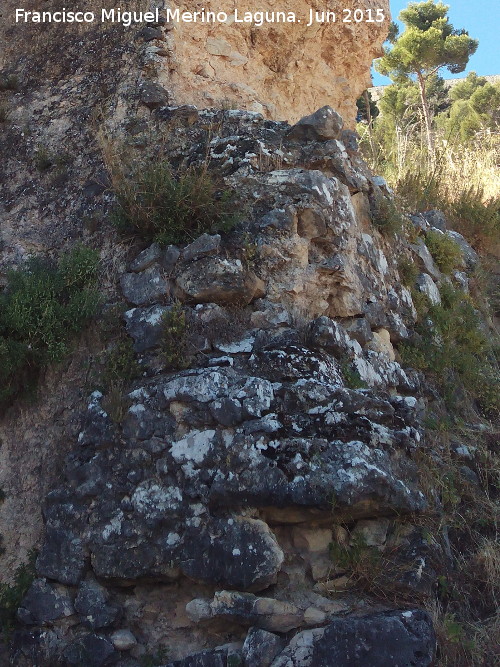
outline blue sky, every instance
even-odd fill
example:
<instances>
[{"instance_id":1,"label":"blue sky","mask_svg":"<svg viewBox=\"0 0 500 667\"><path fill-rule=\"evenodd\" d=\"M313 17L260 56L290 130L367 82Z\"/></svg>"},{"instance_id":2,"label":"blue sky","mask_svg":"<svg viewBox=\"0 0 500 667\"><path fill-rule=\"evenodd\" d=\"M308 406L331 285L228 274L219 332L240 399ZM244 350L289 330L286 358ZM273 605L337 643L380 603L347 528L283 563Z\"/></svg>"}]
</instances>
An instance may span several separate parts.
<instances>
[{"instance_id":1,"label":"blue sky","mask_svg":"<svg viewBox=\"0 0 500 667\"><path fill-rule=\"evenodd\" d=\"M443 0L450 8L448 14L451 23L457 28L465 28L471 37L479 40L479 46L475 54L470 58L468 66L464 73L457 75L452 75L445 69L441 70L441 75L445 78L464 77L469 71L475 71L480 75L487 75L500 74L500 0L447 0ZM391 12L395 21L401 10L408 6L410 0L390 0ZM391 81L375 72L373 74L374 85L382 85Z\"/></svg>"}]
</instances>

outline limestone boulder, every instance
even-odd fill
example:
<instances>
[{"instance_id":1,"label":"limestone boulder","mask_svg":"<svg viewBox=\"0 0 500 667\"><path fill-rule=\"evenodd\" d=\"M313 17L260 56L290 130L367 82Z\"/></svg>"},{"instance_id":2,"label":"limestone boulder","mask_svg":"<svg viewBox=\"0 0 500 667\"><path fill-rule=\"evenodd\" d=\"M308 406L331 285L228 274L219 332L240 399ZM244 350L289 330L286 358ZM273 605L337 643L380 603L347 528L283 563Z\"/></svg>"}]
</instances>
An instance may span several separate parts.
<instances>
[{"instance_id":1,"label":"limestone boulder","mask_svg":"<svg viewBox=\"0 0 500 667\"><path fill-rule=\"evenodd\" d=\"M254 272L245 268L239 259L233 260L218 257L205 257L182 268L176 280L176 286L182 299L191 303L215 303L220 305L233 304L245 305L265 295L265 286L262 280L257 277Z\"/></svg>"},{"instance_id":2,"label":"limestone boulder","mask_svg":"<svg viewBox=\"0 0 500 667\"><path fill-rule=\"evenodd\" d=\"M300 119L290 130L287 136L290 139L301 141L328 141L337 139L340 135L343 125L343 121L340 115L329 106L324 106L313 113Z\"/></svg>"}]
</instances>

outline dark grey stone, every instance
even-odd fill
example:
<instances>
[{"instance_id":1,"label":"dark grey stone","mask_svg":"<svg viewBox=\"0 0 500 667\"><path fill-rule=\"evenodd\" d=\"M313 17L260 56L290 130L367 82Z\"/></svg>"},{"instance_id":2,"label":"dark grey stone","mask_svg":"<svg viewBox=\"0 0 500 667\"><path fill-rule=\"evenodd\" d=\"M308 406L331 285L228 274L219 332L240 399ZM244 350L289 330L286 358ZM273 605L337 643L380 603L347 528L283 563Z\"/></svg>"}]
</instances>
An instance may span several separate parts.
<instances>
[{"instance_id":1,"label":"dark grey stone","mask_svg":"<svg viewBox=\"0 0 500 667\"><path fill-rule=\"evenodd\" d=\"M420 258L421 262L422 268L428 273L435 279L440 279L441 274L433 259L431 254L427 246L423 240L419 238L415 243L410 246L416 255Z\"/></svg>"},{"instance_id":2,"label":"dark grey stone","mask_svg":"<svg viewBox=\"0 0 500 667\"><path fill-rule=\"evenodd\" d=\"M115 650L112 644L109 640L102 636L94 634L87 634L67 646L63 653L67 665L74 667L101 667L108 663L109 659L115 654Z\"/></svg>"},{"instance_id":3,"label":"dark grey stone","mask_svg":"<svg viewBox=\"0 0 500 667\"><path fill-rule=\"evenodd\" d=\"M173 245L169 245L164 252L163 257L162 263L165 270L168 275L172 275L171 274L180 256L180 251L177 247Z\"/></svg>"},{"instance_id":4,"label":"dark grey stone","mask_svg":"<svg viewBox=\"0 0 500 667\"><path fill-rule=\"evenodd\" d=\"M148 308L135 308L130 310L125 313L126 326L127 332L134 341L134 349L137 353L141 353L147 350L155 347L160 343L164 328L164 315L169 312L170 306L155 305Z\"/></svg>"},{"instance_id":5,"label":"dark grey stone","mask_svg":"<svg viewBox=\"0 0 500 667\"><path fill-rule=\"evenodd\" d=\"M447 223L446 218L443 212L439 210L431 210L425 212L421 214L424 219L428 222L430 226L438 229L444 232L447 228Z\"/></svg>"},{"instance_id":6,"label":"dark grey stone","mask_svg":"<svg viewBox=\"0 0 500 667\"><path fill-rule=\"evenodd\" d=\"M70 585L76 585L82 577L85 567L85 554L81 538L70 530L48 526L46 530L45 541L36 562L36 568L39 575Z\"/></svg>"},{"instance_id":7,"label":"dark grey stone","mask_svg":"<svg viewBox=\"0 0 500 667\"><path fill-rule=\"evenodd\" d=\"M343 127L343 121L340 115L329 106L324 106L312 114L301 118L289 131L287 138L302 141L327 141L338 138Z\"/></svg>"},{"instance_id":8,"label":"dark grey stone","mask_svg":"<svg viewBox=\"0 0 500 667\"><path fill-rule=\"evenodd\" d=\"M204 581L240 590L262 590L275 582L283 559L283 554L271 532L263 522L254 520L232 519L226 520L213 518L204 528L187 528L185 534L185 542L182 550L180 566L185 575L196 580ZM201 552L204 559L198 558Z\"/></svg>"},{"instance_id":9,"label":"dark grey stone","mask_svg":"<svg viewBox=\"0 0 500 667\"><path fill-rule=\"evenodd\" d=\"M244 418L243 410L240 401L236 399L223 398L223 399L213 401L210 405L210 412L217 421L219 423L226 426L234 426L242 422Z\"/></svg>"},{"instance_id":10,"label":"dark grey stone","mask_svg":"<svg viewBox=\"0 0 500 667\"><path fill-rule=\"evenodd\" d=\"M154 243L144 250L131 262L130 267L131 272L139 272L143 271L159 260L161 257L162 252L160 247L158 243Z\"/></svg>"},{"instance_id":11,"label":"dark grey stone","mask_svg":"<svg viewBox=\"0 0 500 667\"><path fill-rule=\"evenodd\" d=\"M159 27L145 26L138 31L138 37L142 38L146 42L154 40L163 40L164 36L162 31Z\"/></svg>"},{"instance_id":12,"label":"dark grey stone","mask_svg":"<svg viewBox=\"0 0 500 667\"><path fill-rule=\"evenodd\" d=\"M24 598L18 611L18 617L25 625L42 625L53 622L58 619L72 615L74 612L71 600L68 596L57 591L53 586L49 584L43 579L37 579L32 584Z\"/></svg>"},{"instance_id":13,"label":"dark grey stone","mask_svg":"<svg viewBox=\"0 0 500 667\"><path fill-rule=\"evenodd\" d=\"M187 262L195 260L205 256L217 254L220 247L221 238L219 234L211 236L211 235L205 233L199 237L185 248L182 252L182 260Z\"/></svg>"},{"instance_id":14,"label":"dark grey stone","mask_svg":"<svg viewBox=\"0 0 500 667\"><path fill-rule=\"evenodd\" d=\"M269 667L280 652L284 649L286 642L282 637L261 629L251 627L243 645L242 652L245 663L248 667Z\"/></svg>"},{"instance_id":15,"label":"dark grey stone","mask_svg":"<svg viewBox=\"0 0 500 667\"><path fill-rule=\"evenodd\" d=\"M263 215L259 222L260 227L265 228L270 227L289 231L293 228L294 222L294 212L290 207L282 210L276 209L272 210Z\"/></svg>"},{"instance_id":16,"label":"dark grey stone","mask_svg":"<svg viewBox=\"0 0 500 667\"><path fill-rule=\"evenodd\" d=\"M140 101L151 110L167 105L169 98L169 92L160 85L151 81L143 81L140 87L139 96Z\"/></svg>"},{"instance_id":17,"label":"dark grey stone","mask_svg":"<svg viewBox=\"0 0 500 667\"><path fill-rule=\"evenodd\" d=\"M348 151L356 152L358 149L358 142L360 138L358 133L351 130L345 129L340 132L340 139Z\"/></svg>"},{"instance_id":18,"label":"dark grey stone","mask_svg":"<svg viewBox=\"0 0 500 667\"><path fill-rule=\"evenodd\" d=\"M140 273L129 273L125 274L120 278L120 282L123 293L127 301L137 306L146 305L166 297L169 291L168 284L163 278L158 266L151 266Z\"/></svg>"},{"instance_id":19,"label":"dark grey stone","mask_svg":"<svg viewBox=\"0 0 500 667\"><path fill-rule=\"evenodd\" d=\"M369 343L373 338L373 334L370 326L366 318L362 317L354 319L348 323L344 323L344 327L351 338L357 341L363 347Z\"/></svg>"},{"instance_id":20,"label":"dark grey stone","mask_svg":"<svg viewBox=\"0 0 500 667\"><path fill-rule=\"evenodd\" d=\"M358 343L353 341L343 327L338 323L325 316L323 316L316 319L311 323L309 332L310 334L310 341L313 346L323 349L338 358L353 358L358 353L362 353Z\"/></svg>"},{"instance_id":21,"label":"dark grey stone","mask_svg":"<svg viewBox=\"0 0 500 667\"><path fill-rule=\"evenodd\" d=\"M420 610L412 610L380 614L359 618L350 618L337 619L328 625L323 635L314 645L311 661L306 664L336 667L387 667L391 666L406 667L429 667L434 663L435 649L435 637L432 622L427 612Z\"/></svg>"},{"instance_id":22,"label":"dark grey stone","mask_svg":"<svg viewBox=\"0 0 500 667\"><path fill-rule=\"evenodd\" d=\"M89 579L81 583L75 600L75 610L79 613L82 618L82 623L93 630L111 626L117 621L121 614L121 610L119 606L108 603L108 594L105 588L92 579Z\"/></svg>"},{"instance_id":23,"label":"dark grey stone","mask_svg":"<svg viewBox=\"0 0 500 667\"><path fill-rule=\"evenodd\" d=\"M189 656L183 659L168 663L165 667L227 667L227 653L222 651L206 651Z\"/></svg>"}]
</instances>

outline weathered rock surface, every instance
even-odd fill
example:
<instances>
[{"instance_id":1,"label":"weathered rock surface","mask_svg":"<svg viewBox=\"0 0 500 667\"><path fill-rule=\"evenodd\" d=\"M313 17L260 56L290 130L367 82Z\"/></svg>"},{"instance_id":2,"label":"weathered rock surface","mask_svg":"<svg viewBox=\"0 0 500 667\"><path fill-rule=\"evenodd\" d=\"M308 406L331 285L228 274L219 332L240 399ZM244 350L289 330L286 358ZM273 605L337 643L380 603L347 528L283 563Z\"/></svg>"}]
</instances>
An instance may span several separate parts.
<instances>
[{"instance_id":1,"label":"weathered rock surface","mask_svg":"<svg viewBox=\"0 0 500 667\"><path fill-rule=\"evenodd\" d=\"M283 649L285 645L285 641L279 636L261 629L252 629L249 631L242 648L243 659L250 665L254 664L263 667L269 667L277 656Z\"/></svg>"},{"instance_id":2,"label":"weathered rock surface","mask_svg":"<svg viewBox=\"0 0 500 667\"><path fill-rule=\"evenodd\" d=\"M329 106L325 106L308 116L301 118L290 130L288 134L289 138L301 141L326 141L338 139L343 126L343 121L340 115Z\"/></svg>"},{"instance_id":3,"label":"weathered rock surface","mask_svg":"<svg viewBox=\"0 0 500 667\"><path fill-rule=\"evenodd\" d=\"M246 270L239 260L230 260L219 258L203 258L185 268L177 278L176 284L182 296L188 301L193 303L240 304L246 305L255 299L265 295L265 284L251 271Z\"/></svg>"},{"instance_id":4,"label":"weathered rock surface","mask_svg":"<svg viewBox=\"0 0 500 667\"><path fill-rule=\"evenodd\" d=\"M235 22L234 5L224 0L216 9L227 13L229 19L224 23L172 23L167 26L166 41L145 48L145 56L159 68L159 80L171 91L176 103L209 106L226 99L239 107L263 113L267 116L293 121L328 103L335 107L350 124L355 115L354 102L367 85L369 68L373 58L380 54L380 47L385 38L389 19L388 2L376 4L368 0L356 4L351 2L331 2L327 9L335 13L335 23L327 21L323 14L324 7L318 8L318 20L309 25L311 6L301 0L288 0L278 7L267 0L257 8L263 15L263 23L256 14L253 22L242 23L244 10L239 11L239 22ZM371 14L376 22L343 22L355 8ZM275 14L273 23L267 13L279 10L295 14L295 23L286 23ZM190 12L200 8L190 0L182 7ZM381 21L375 16L377 10L386 17ZM162 57L156 49L169 54Z\"/></svg>"},{"instance_id":5,"label":"weathered rock surface","mask_svg":"<svg viewBox=\"0 0 500 667\"><path fill-rule=\"evenodd\" d=\"M318 665L329 665L343 667L354 667L361 664L373 667L384 667L390 665L405 667L427 667L433 664L435 648L435 638L430 617L425 612L417 610L356 618L335 620L324 629L308 631L298 634L278 658L272 663L273 667L306 667Z\"/></svg>"},{"instance_id":6,"label":"weathered rock surface","mask_svg":"<svg viewBox=\"0 0 500 667\"><path fill-rule=\"evenodd\" d=\"M391 666L393 645L399 644L408 666L418 653L424 665L432 662L433 649L427 616L412 628L413 611L355 617L355 608L372 609L367 601L354 596L338 549L372 548L386 564L376 583L419 600L432 594L441 553L425 543L412 518L427 507L413 456L422 446L422 376L398 362L397 345L409 336L416 316L409 290L400 285L397 264L385 239L370 224L370 196L378 185L365 166L337 138L342 127L336 116L323 111L289 134L287 124L266 121L248 112L231 112L224 120L225 134L209 140L210 159L249 204L241 229L222 235L204 234L187 245L164 250L153 244L131 259L121 281L124 299L135 306L123 314L142 373L126 390L118 420L101 391L92 392L73 451L67 457L59 485L46 498L43 509L45 536L37 561L38 587L28 595L18 616L29 628L15 644L12 655L27 656L42 667L52 667L62 655L67 664L78 665L88 653L88 665L131 664L165 635L174 646L171 665L227 665L234 657L256 666L326 664L331 652L340 664L351 664L347 646ZM219 118L213 110L191 114L171 108L156 115L158 123L178 124L172 136L171 154L189 153L190 164L206 158L202 126ZM178 342L179 352L189 350L189 367L179 371L160 361L165 352L165 317L176 299L186 315L186 328ZM369 642L378 635L388 637L379 657ZM54 635L40 633L39 628L51 625ZM341 600L327 597L332 590L341 591ZM214 640L223 632L228 645Z\"/></svg>"},{"instance_id":7,"label":"weathered rock surface","mask_svg":"<svg viewBox=\"0 0 500 667\"><path fill-rule=\"evenodd\" d=\"M131 273L123 275L120 281L125 299L135 305L144 305L158 300L162 297L167 295L167 283L163 278L158 266L151 266L141 273Z\"/></svg>"},{"instance_id":8,"label":"weathered rock surface","mask_svg":"<svg viewBox=\"0 0 500 667\"><path fill-rule=\"evenodd\" d=\"M416 284L417 289L425 295L429 300L432 305L437 305L441 303L441 298L438 287L432 279L430 275L426 273L422 273L417 277Z\"/></svg>"},{"instance_id":9,"label":"weathered rock surface","mask_svg":"<svg viewBox=\"0 0 500 667\"><path fill-rule=\"evenodd\" d=\"M18 611L18 616L21 621L27 625L44 625L52 622L64 617L70 616L74 613L73 606L69 597L60 593L53 587L44 580L39 579L34 581L25 597L23 601L23 606Z\"/></svg>"}]
</instances>

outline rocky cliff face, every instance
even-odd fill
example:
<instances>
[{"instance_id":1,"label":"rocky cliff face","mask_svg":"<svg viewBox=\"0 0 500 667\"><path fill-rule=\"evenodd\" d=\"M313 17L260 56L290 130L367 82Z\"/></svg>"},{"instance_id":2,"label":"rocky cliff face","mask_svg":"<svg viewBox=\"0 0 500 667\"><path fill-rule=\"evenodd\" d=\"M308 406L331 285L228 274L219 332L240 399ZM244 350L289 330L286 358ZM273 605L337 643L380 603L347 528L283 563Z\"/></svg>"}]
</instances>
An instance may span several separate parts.
<instances>
[{"instance_id":1,"label":"rocky cliff face","mask_svg":"<svg viewBox=\"0 0 500 667\"><path fill-rule=\"evenodd\" d=\"M433 622L422 606L432 598L451 558L449 541L430 534L426 523L439 495L419 461L436 454L423 426L427 404L438 396L420 373L402 364L398 349L413 336L416 313L411 293L401 282L401 256L411 258L417 270L414 290L436 304L450 281L465 292L477 257L461 236L463 271L443 277L416 231L433 226L452 236L438 215L406 221L415 234L411 245L400 236L383 236L375 223L380 202L391 202L386 184L370 172L358 153L355 136L326 102L333 100L348 120L383 30L364 24L352 27L293 27L299 38L288 50L287 27L172 26L164 22L132 32L125 45L121 28L81 30L82 41L98 45L90 51L54 28L44 50L40 34L31 54L16 60L12 29L3 68L20 76L18 89L1 91L9 114L2 141L2 270L34 252L55 255L79 238L99 249L102 262L103 328L111 311L120 313L119 330L131 346L140 372L136 380L105 388L94 373L104 351L97 331L87 332L71 360L46 374L35 403L18 403L2 420L0 457L4 500L0 508L5 580L33 545L38 547L35 578L20 604L8 660L19 667L136 667L143 665L279 667L433 665L436 652ZM145 165L164 157L180 168L203 166L216 173L239 198L239 223L231 232L204 234L178 245L122 241L108 223L116 146ZM459 484L477 484L468 458ZM322 107L294 125L267 117L292 118ZM224 109L204 108L223 99Z\"/></svg>"},{"instance_id":2,"label":"rocky cliff face","mask_svg":"<svg viewBox=\"0 0 500 667\"><path fill-rule=\"evenodd\" d=\"M273 2L264 2L255 7L241 8L235 16L235 2L217 2L217 11L226 13L229 19L223 23L171 23L166 25L166 33L153 35L145 54L150 65L157 68L159 79L171 93L173 103L191 103L203 107L226 104L263 113L267 117L293 121L327 103L337 109L351 126L355 115L355 100L369 84L369 70L372 60L380 54L380 47L386 36L390 16L388 1L371 0L321 3L288 0L278 5ZM262 12L266 21L260 26L258 14L253 24L234 22L243 20L245 9ZM182 3L182 11L200 11L199 2ZM279 21L278 11L295 16L295 23ZM311 11L315 22L309 26ZM178 6L172 3L172 11Z\"/></svg>"},{"instance_id":3,"label":"rocky cliff face","mask_svg":"<svg viewBox=\"0 0 500 667\"><path fill-rule=\"evenodd\" d=\"M101 391L91 393L82 428L67 459L63 483L49 493L44 506L45 537L36 563L37 576L18 614L27 629L15 635L13 659L17 665L135 665L146 647L168 646L174 664L316 665L349 663L351 650L377 664L432 665L435 644L430 617L410 604L403 613L352 590L347 576L346 548L368 549L378 558L367 576L373 585L415 601L431 594L442 557L439 546L427 543L415 518L427 508L413 458L421 446L424 384L420 375L399 365L392 344L406 338L416 316L409 292L399 283L394 252L368 222L371 200L382 184L370 174L357 154L352 134L342 130L341 118L327 106L292 128L249 112L214 112L183 107L157 111L157 122L177 131L168 149L172 161L182 155L192 164L206 160L206 125L220 128L209 144L212 164L250 206L238 230L222 236L205 234L183 248L150 246L135 257L120 281L127 308L123 320L142 368L142 378L126 390L119 419ZM188 326L173 344L181 349L190 338L189 369L173 373L165 361L165 328L174 298L181 302Z\"/></svg>"},{"instance_id":4,"label":"rocky cliff face","mask_svg":"<svg viewBox=\"0 0 500 667\"><path fill-rule=\"evenodd\" d=\"M114 297L116 271L124 271L127 248L117 241L106 219L110 203L110 181L102 156L102 132L114 127L142 142L141 125L156 107L178 100L207 104L206 92L216 101L225 100L224 107L259 104L265 114L272 115L273 103L279 117L295 118L329 102L344 112L347 124L353 121L355 100L368 75L369 59L380 47L384 34L378 23L315 27L311 38L305 26L281 24L259 28L184 24L172 29L162 17L159 25L125 27L117 25L14 24L15 1L4 1L0 29L0 112L5 115L0 134L0 244L0 283L4 286L8 269L20 265L32 254L55 256L78 240L98 246L104 265L102 288L108 300ZM1 420L0 482L8 497L0 509L6 552L2 557L5 572L12 571L42 535L39 507L47 488L55 480L75 429L79 428L73 416L86 401L80 388L89 372L81 363L55 369L47 376L37 406L21 405ZM234 63L225 54L208 53L207 44L222 38L248 58L248 64ZM164 3L121 2L123 10L153 10ZM115 4L90 2L87 7L98 12L101 4L110 10ZM46 3L35 0L29 10L47 11ZM301 38L294 44L292 58L288 44L291 32ZM287 3L287 10L304 12L306 7ZM88 341L82 341L81 360L88 356ZM235 84L243 82L255 91L233 89ZM205 76L198 65L202 62L211 63ZM51 3L51 10L63 9L64 1ZM279 67L272 64L281 58Z\"/></svg>"}]
</instances>

